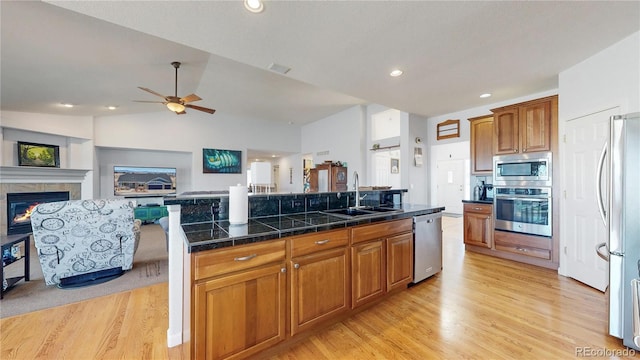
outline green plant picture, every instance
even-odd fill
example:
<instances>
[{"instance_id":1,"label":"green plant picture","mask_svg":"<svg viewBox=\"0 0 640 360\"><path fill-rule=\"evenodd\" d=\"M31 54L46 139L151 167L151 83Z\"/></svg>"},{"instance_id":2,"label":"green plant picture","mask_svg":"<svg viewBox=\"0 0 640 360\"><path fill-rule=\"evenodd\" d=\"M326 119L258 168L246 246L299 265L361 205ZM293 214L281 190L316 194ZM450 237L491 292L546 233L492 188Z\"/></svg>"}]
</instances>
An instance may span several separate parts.
<instances>
[{"instance_id":1,"label":"green plant picture","mask_svg":"<svg viewBox=\"0 0 640 360\"><path fill-rule=\"evenodd\" d=\"M24 142L18 142L18 165L21 166L50 167L60 167L59 156L59 146Z\"/></svg>"}]
</instances>

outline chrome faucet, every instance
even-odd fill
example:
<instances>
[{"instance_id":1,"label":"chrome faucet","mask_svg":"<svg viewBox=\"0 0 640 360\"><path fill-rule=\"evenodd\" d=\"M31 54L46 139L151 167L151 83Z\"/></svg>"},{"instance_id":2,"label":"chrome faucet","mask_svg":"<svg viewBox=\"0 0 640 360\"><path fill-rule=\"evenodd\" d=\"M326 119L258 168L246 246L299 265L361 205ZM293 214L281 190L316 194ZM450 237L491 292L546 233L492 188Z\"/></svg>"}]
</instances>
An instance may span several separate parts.
<instances>
[{"instance_id":1,"label":"chrome faucet","mask_svg":"<svg viewBox=\"0 0 640 360\"><path fill-rule=\"evenodd\" d=\"M357 171L354 171L354 181L355 199L355 206L356 208L360 207L360 203L359 184L359 179Z\"/></svg>"}]
</instances>

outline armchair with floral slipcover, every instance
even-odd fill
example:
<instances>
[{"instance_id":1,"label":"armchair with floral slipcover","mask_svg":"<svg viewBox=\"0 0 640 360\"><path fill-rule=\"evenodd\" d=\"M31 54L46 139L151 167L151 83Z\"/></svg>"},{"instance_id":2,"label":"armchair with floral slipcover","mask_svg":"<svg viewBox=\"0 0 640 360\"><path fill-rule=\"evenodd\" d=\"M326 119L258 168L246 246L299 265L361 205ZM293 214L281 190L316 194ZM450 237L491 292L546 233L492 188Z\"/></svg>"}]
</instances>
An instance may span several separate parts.
<instances>
[{"instance_id":1,"label":"armchair with floral slipcover","mask_svg":"<svg viewBox=\"0 0 640 360\"><path fill-rule=\"evenodd\" d=\"M97 200L73 200L38 204L31 215L31 221L35 245L44 276L46 285L56 285L61 288L83 286L101 283L116 278L132 268L134 254L137 249L140 236L140 221L134 218L134 202L124 199L99 199Z\"/></svg>"}]
</instances>

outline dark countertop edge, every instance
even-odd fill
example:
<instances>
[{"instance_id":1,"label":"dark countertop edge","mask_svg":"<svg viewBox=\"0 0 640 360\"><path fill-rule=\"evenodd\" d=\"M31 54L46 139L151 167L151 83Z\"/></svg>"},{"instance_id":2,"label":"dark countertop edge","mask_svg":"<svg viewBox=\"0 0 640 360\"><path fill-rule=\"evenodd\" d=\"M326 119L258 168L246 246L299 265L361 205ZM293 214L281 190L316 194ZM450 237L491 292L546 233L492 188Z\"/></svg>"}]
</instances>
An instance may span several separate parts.
<instances>
[{"instance_id":1,"label":"dark countertop edge","mask_svg":"<svg viewBox=\"0 0 640 360\"><path fill-rule=\"evenodd\" d=\"M282 230L275 230L262 233L235 237L228 237L217 239L200 240L196 242L190 242L188 233L185 233L188 252L190 253L254 243L282 238L298 235L362 225L383 221L410 218L417 216L430 214L444 211L446 207L440 206L434 206L409 205L402 208L404 212L394 213L387 213L373 214L368 216L349 219L336 218L335 222L315 225L305 224L304 226Z\"/></svg>"},{"instance_id":2,"label":"dark countertop edge","mask_svg":"<svg viewBox=\"0 0 640 360\"><path fill-rule=\"evenodd\" d=\"M493 199L488 199L486 200L462 200L463 203L469 203L486 204L493 204Z\"/></svg>"}]
</instances>

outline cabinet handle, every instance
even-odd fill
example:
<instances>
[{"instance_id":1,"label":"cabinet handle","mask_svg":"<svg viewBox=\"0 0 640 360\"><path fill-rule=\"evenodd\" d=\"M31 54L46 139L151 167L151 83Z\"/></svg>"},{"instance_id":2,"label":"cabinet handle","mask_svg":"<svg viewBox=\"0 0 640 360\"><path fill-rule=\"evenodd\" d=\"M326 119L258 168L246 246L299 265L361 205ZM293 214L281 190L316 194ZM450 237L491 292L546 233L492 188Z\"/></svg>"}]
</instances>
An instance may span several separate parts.
<instances>
[{"instance_id":1,"label":"cabinet handle","mask_svg":"<svg viewBox=\"0 0 640 360\"><path fill-rule=\"evenodd\" d=\"M526 152L528 150L525 148L521 151Z\"/></svg>"},{"instance_id":2,"label":"cabinet handle","mask_svg":"<svg viewBox=\"0 0 640 360\"><path fill-rule=\"evenodd\" d=\"M518 151L517 147L516 149L513 150L514 153L517 153Z\"/></svg>"},{"instance_id":3,"label":"cabinet handle","mask_svg":"<svg viewBox=\"0 0 640 360\"><path fill-rule=\"evenodd\" d=\"M297 269L301 266L297 263L295 263L294 266L295 269Z\"/></svg>"},{"instance_id":4,"label":"cabinet handle","mask_svg":"<svg viewBox=\"0 0 640 360\"><path fill-rule=\"evenodd\" d=\"M516 250L524 252L527 252L528 250L526 248L516 247Z\"/></svg>"},{"instance_id":5,"label":"cabinet handle","mask_svg":"<svg viewBox=\"0 0 640 360\"><path fill-rule=\"evenodd\" d=\"M254 254L250 255L242 257L236 257L235 256L234 261L246 261L256 257L257 255L258 254Z\"/></svg>"},{"instance_id":6,"label":"cabinet handle","mask_svg":"<svg viewBox=\"0 0 640 360\"><path fill-rule=\"evenodd\" d=\"M281 272L283 273L287 273L285 272L287 271L285 267L283 267L282 269L281 267Z\"/></svg>"},{"instance_id":7,"label":"cabinet handle","mask_svg":"<svg viewBox=\"0 0 640 360\"><path fill-rule=\"evenodd\" d=\"M315 244L320 245L322 245L327 243L331 240L328 239L323 240L315 241Z\"/></svg>"},{"instance_id":8,"label":"cabinet handle","mask_svg":"<svg viewBox=\"0 0 640 360\"><path fill-rule=\"evenodd\" d=\"M473 209L478 211L482 210L482 208L476 207Z\"/></svg>"}]
</instances>

